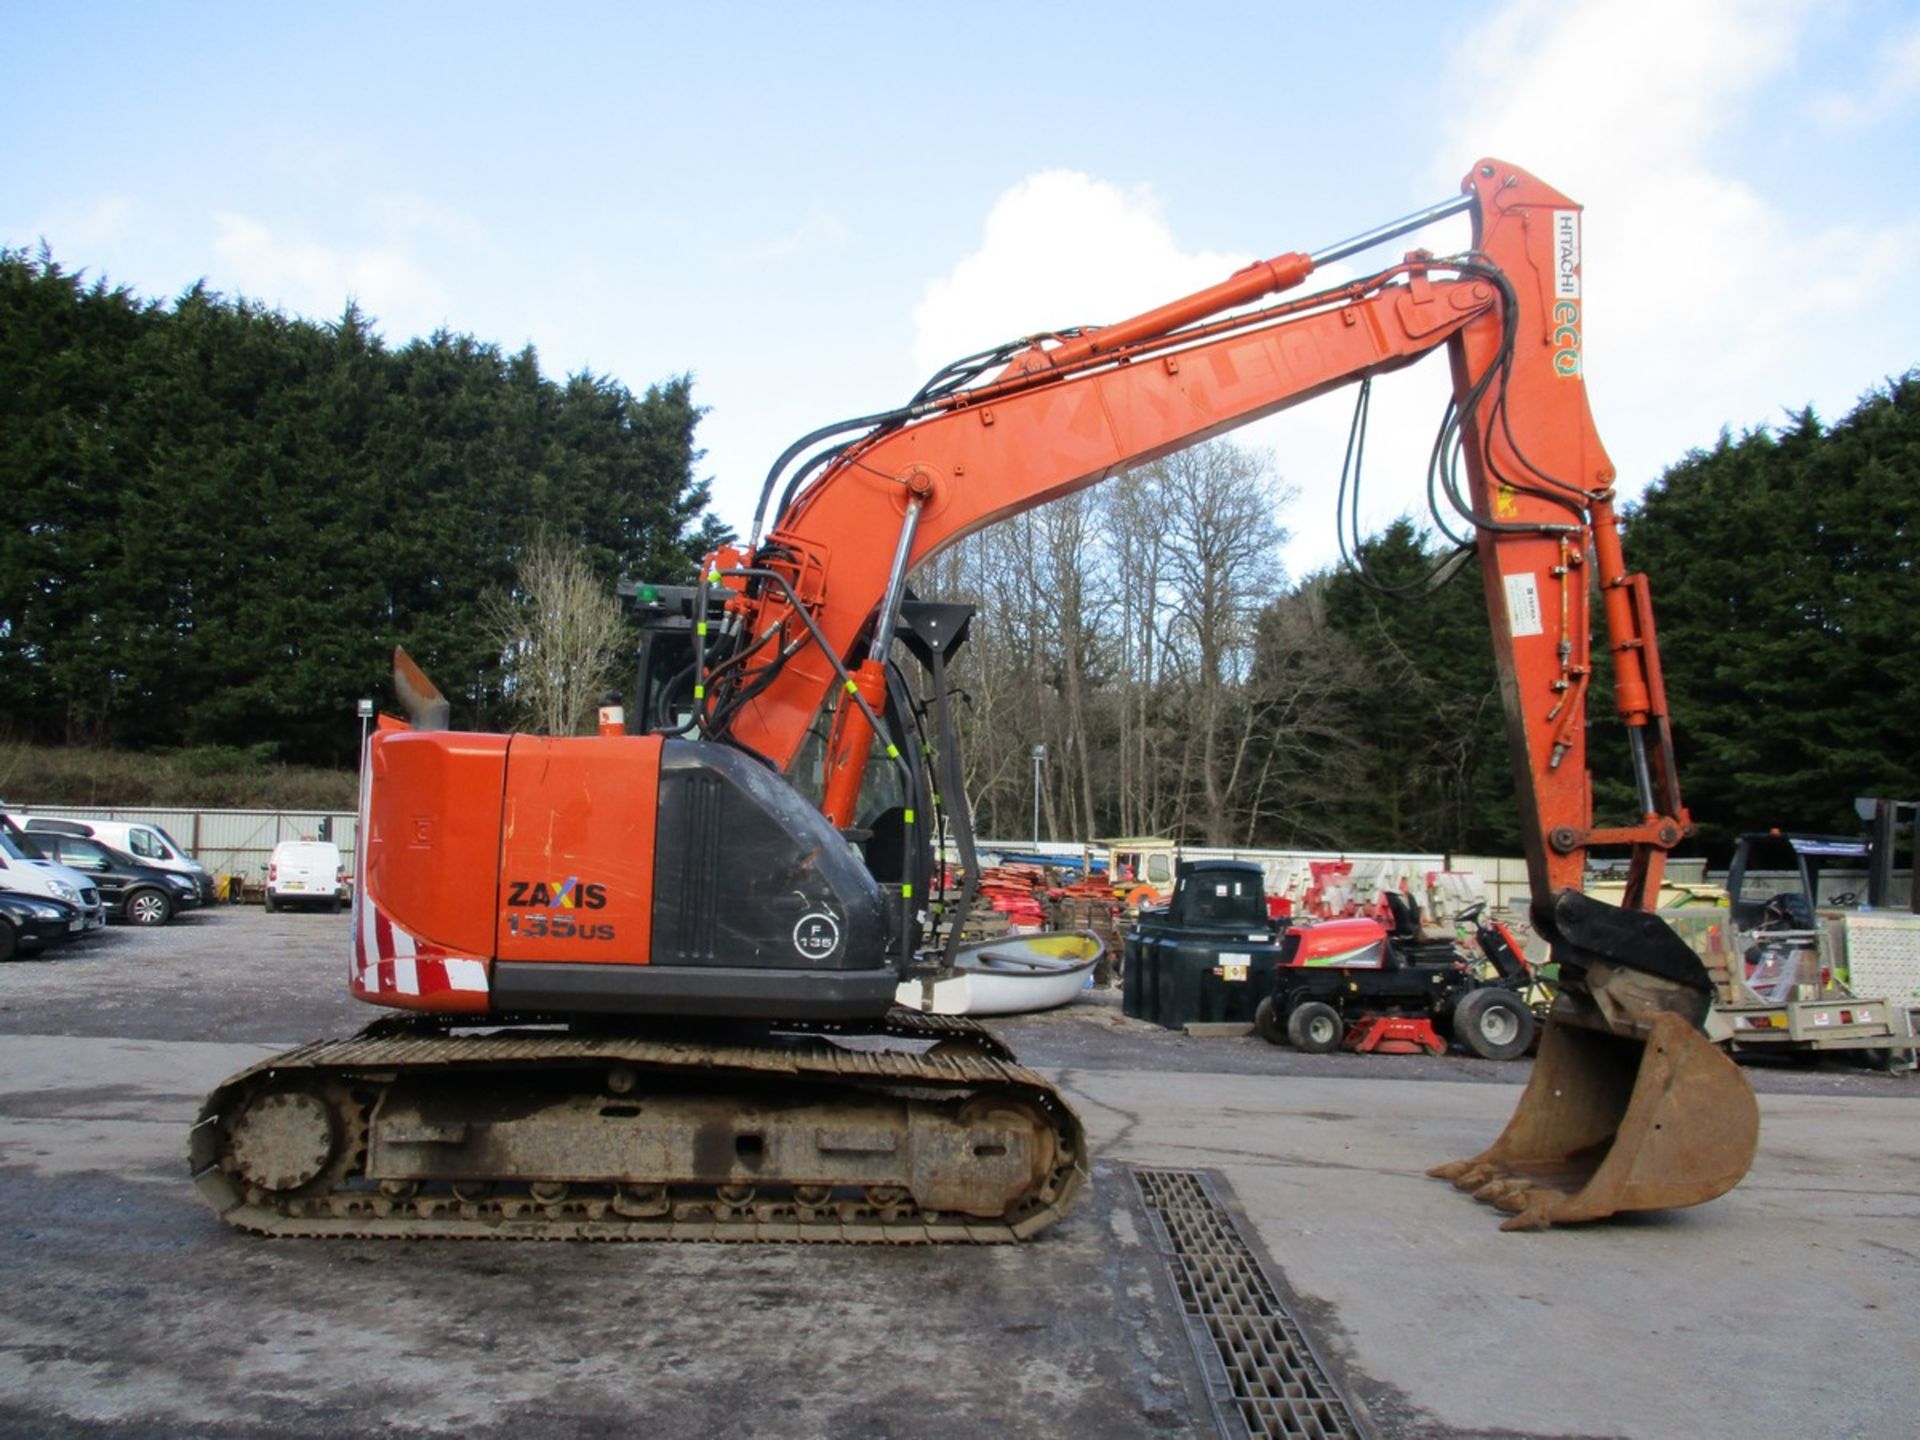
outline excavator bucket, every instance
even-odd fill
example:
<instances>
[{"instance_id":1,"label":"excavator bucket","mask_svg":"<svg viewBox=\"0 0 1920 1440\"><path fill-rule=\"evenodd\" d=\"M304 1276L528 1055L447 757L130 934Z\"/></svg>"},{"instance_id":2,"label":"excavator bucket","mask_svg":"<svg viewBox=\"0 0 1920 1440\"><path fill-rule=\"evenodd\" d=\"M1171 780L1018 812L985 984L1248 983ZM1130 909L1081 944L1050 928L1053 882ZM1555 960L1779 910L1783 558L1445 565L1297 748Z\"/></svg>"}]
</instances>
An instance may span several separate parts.
<instances>
[{"instance_id":1,"label":"excavator bucket","mask_svg":"<svg viewBox=\"0 0 1920 1440\"><path fill-rule=\"evenodd\" d=\"M1428 1171L1510 1214L1502 1229L1523 1230L1602 1218L1622 1211L1681 1208L1713 1199L1734 1187L1750 1168L1758 1137L1758 1106L1743 1073L1699 1029L1710 1002L1712 988L1698 957L1656 916L1609 907L1573 891L1556 898L1551 925L1563 986L1546 1026L1531 1079L1515 1112L1495 1144L1477 1156Z\"/></svg>"}]
</instances>

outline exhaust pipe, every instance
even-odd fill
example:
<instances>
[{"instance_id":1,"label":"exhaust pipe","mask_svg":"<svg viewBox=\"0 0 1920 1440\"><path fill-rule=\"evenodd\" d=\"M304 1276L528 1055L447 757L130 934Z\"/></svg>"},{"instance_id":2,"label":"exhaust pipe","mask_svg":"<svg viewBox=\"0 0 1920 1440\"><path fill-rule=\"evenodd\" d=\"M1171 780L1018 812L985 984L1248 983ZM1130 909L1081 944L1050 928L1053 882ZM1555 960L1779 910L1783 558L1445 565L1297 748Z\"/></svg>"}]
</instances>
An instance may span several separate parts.
<instances>
[{"instance_id":1,"label":"exhaust pipe","mask_svg":"<svg viewBox=\"0 0 1920 1440\"><path fill-rule=\"evenodd\" d=\"M396 696L415 731L444 731L450 729L450 705L441 692L402 648L396 646L393 658L393 680Z\"/></svg>"}]
</instances>

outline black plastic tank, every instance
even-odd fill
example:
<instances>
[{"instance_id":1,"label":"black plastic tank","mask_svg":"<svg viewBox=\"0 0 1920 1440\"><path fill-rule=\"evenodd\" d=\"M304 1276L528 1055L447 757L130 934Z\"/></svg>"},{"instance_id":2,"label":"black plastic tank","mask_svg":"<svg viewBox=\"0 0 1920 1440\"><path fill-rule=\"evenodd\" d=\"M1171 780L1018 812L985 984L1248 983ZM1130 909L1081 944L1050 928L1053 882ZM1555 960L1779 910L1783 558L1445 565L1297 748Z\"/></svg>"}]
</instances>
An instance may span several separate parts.
<instances>
[{"instance_id":1,"label":"black plastic tank","mask_svg":"<svg viewBox=\"0 0 1920 1440\"><path fill-rule=\"evenodd\" d=\"M1167 908L1144 910L1125 940L1124 1013L1174 1030L1193 1023L1252 1023L1255 1008L1270 988L1283 937L1267 915L1261 868L1247 861L1182 861L1177 868L1174 893Z\"/></svg>"}]
</instances>

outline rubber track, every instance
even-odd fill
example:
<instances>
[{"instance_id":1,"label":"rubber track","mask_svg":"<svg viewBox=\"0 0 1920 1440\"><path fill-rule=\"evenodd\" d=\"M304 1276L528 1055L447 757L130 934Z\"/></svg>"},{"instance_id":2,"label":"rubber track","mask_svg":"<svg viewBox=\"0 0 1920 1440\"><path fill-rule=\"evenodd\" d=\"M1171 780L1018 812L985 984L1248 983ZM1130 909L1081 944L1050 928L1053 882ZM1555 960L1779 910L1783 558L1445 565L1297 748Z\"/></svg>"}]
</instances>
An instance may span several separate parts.
<instances>
[{"instance_id":1,"label":"rubber track","mask_svg":"<svg viewBox=\"0 0 1920 1440\"><path fill-rule=\"evenodd\" d=\"M960 1042L942 1054L821 1047L797 1050L744 1044L698 1044L627 1037L515 1032L463 1035L418 1032L404 1023L376 1022L351 1039L317 1041L292 1049L231 1076L208 1096L190 1139L190 1164L201 1194L230 1226L273 1237L730 1241L916 1244L1008 1243L1029 1238L1068 1213L1087 1177L1085 1136L1077 1117L1046 1079L1016 1063L1007 1047L974 1021L895 1010L880 1033L915 1039ZM1044 1183L1010 1220L986 1221L943 1213L929 1217L908 1201L881 1209L837 1199L812 1209L784 1199L729 1205L713 1194L677 1187L672 1213L655 1219L616 1215L606 1194L576 1195L550 1204L519 1195L464 1201L445 1194L392 1200L365 1186L282 1198L248 1190L221 1166L222 1113L261 1080L296 1073L359 1090L375 1089L406 1071L551 1069L615 1062L655 1074L696 1072L739 1086L763 1081L773 1094L794 1081L840 1084L854 1092L909 1093L946 1100L995 1091L1028 1101L1053 1122L1058 1160Z\"/></svg>"}]
</instances>

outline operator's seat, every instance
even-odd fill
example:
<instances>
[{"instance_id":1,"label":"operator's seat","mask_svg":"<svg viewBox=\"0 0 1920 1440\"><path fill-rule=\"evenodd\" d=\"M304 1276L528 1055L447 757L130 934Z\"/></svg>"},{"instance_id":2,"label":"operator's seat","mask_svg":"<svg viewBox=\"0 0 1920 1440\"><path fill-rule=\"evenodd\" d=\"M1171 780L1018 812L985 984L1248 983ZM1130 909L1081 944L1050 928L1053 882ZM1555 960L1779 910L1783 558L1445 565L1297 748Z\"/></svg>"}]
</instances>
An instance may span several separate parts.
<instances>
[{"instance_id":1,"label":"operator's seat","mask_svg":"<svg viewBox=\"0 0 1920 1440\"><path fill-rule=\"evenodd\" d=\"M1389 938L1401 943L1416 944L1421 941L1421 919L1419 906L1411 897L1397 890L1386 890L1384 896L1393 921Z\"/></svg>"},{"instance_id":2,"label":"operator's seat","mask_svg":"<svg viewBox=\"0 0 1920 1440\"><path fill-rule=\"evenodd\" d=\"M1454 963L1459 957L1451 940L1424 930L1419 905L1410 895L1394 890L1385 891L1385 898L1392 920L1387 949L1387 967L1444 965Z\"/></svg>"}]
</instances>

